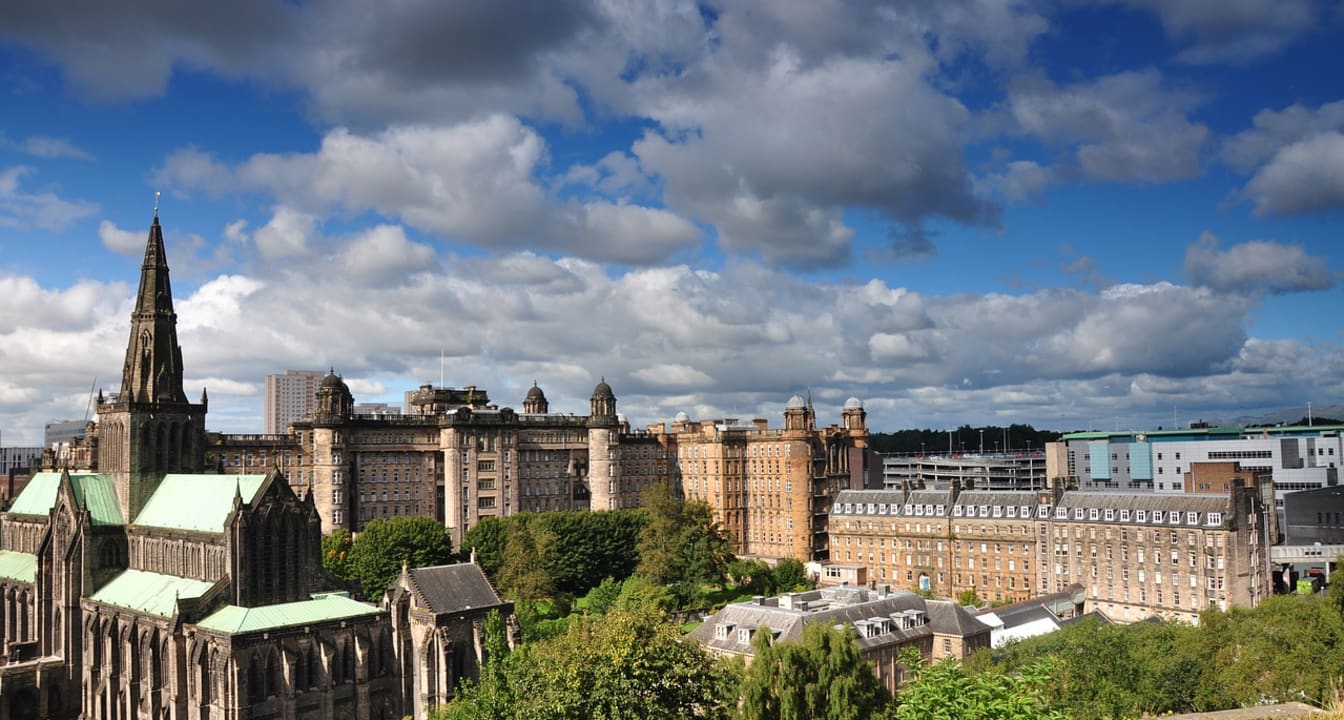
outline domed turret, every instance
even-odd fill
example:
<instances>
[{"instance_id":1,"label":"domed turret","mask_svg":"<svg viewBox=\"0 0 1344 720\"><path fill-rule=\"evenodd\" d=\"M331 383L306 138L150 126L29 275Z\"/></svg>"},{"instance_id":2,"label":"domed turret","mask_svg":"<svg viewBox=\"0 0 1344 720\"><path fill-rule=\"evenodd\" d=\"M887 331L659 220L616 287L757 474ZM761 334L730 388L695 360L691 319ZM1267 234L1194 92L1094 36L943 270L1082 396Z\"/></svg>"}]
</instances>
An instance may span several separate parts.
<instances>
[{"instance_id":1,"label":"domed turret","mask_svg":"<svg viewBox=\"0 0 1344 720\"><path fill-rule=\"evenodd\" d=\"M613 425L617 424L616 398L611 388L603 379L596 385L590 400L590 426L597 425Z\"/></svg>"},{"instance_id":2,"label":"domed turret","mask_svg":"<svg viewBox=\"0 0 1344 720\"><path fill-rule=\"evenodd\" d=\"M686 423L690 421L690 419L687 413L683 411L676 413L674 418L674 422L679 423Z\"/></svg>"},{"instance_id":3,"label":"domed turret","mask_svg":"<svg viewBox=\"0 0 1344 720\"><path fill-rule=\"evenodd\" d=\"M341 377L335 373L333 368L321 381L315 393L315 403L314 420L318 422L333 422L346 419L352 416L354 402L350 390Z\"/></svg>"},{"instance_id":4,"label":"domed turret","mask_svg":"<svg viewBox=\"0 0 1344 720\"><path fill-rule=\"evenodd\" d=\"M802 396L796 394L789 398L786 404L786 410L793 409L802 409L806 407L806 402Z\"/></svg>"},{"instance_id":5,"label":"domed turret","mask_svg":"<svg viewBox=\"0 0 1344 720\"><path fill-rule=\"evenodd\" d=\"M847 399L843 406L845 410L859 410L863 409L863 403L859 398L852 396L848 399Z\"/></svg>"},{"instance_id":6,"label":"domed turret","mask_svg":"<svg viewBox=\"0 0 1344 720\"><path fill-rule=\"evenodd\" d=\"M548 402L542 390L534 380L534 385L529 389L523 403L523 413L544 414L548 412Z\"/></svg>"},{"instance_id":7,"label":"domed turret","mask_svg":"<svg viewBox=\"0 0 1344 720\"><path fill-rule=\"evenodd\" d=\"M842 418L844 427L854 433L867 433L866 422L866 411L864 410L862 401L856 397L850 397L844 404L842 412Z\"/></svg>"}]
</instances>

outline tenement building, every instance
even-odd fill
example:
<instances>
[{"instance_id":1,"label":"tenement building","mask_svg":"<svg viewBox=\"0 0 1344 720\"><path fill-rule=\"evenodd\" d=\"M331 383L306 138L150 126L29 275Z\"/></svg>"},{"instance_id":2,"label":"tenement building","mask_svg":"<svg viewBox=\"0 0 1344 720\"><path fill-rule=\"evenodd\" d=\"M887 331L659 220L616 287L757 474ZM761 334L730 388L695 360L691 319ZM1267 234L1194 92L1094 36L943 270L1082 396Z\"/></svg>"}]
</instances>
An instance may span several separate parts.
<instances>
[{"instance_id":1,"label":"tenement building","mask_svg":"<svg viewBox=\"0 0 1344 720\"><path fill-rule=\"evenodd\" d=\"M0 517L0 718L160 719L337 718L384 720L402 717L416 702L403 685L414 645L386 609L354 600L345 584L325 573L320 558L321 521L314 492L298 496L280 470L226 475L206 472L205 393L197 403L187 400L162 234L156 214L150 229L119 392L99 397L97 418L76 457L86 468L36 473Z\"/></svg>"},{"instance_id":2,"label":"tenement building","mask_svg":"<svg viewBox=\"0 0 1344 720\"><path fill-rule=\"evenodd\" d=\"M753 658L752 636L761 628L770 633L776 641L798 641L809 624L841 628L854 633L863 657L873 665L874 674L889 691L895 693L904 678L899 656L902 650L913 647L925 660L964 659L990 645L992 628L974 617L954 601L929 599L884 585L873 589L858 587L830 587L731 604L711 616L687 636L717 655L742 658L749 664Z\"/></svg>"},{"instance_id":3,"label":"tenement building","mask_svg":"<svg viewBox=\"0 0 1344 720\"><path fill-rule=\"evenodd\" d=\"M1254 606L1269 593L1268 553L1271 512L1257 491L1235 482L1230 493L1166 495L1147 493L1059 491L1052 489L1040 493L963 490L955 484L948 490L853 491L841 493L831 508L832 562L826 573L852 572L856 565L870 579L951 598L972 590L982 601L1012 601L1064 590L1076 582L1084 587L1088 611L1097 610L1122 623L1160 615L1194 622L1206 607Z\"/></svg>"}]
</instances>

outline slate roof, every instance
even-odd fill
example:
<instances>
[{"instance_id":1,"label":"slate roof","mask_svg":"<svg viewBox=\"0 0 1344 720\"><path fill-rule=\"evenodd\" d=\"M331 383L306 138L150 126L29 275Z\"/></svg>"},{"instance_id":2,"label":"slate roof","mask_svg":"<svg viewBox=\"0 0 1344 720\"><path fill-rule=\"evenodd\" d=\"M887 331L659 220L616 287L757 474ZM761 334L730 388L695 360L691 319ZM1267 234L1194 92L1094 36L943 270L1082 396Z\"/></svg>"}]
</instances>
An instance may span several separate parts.
<instances>
[{"instance_id":1,"label":"slate roof","mask_svg":"<svg viewBox=\"0 0 1344 720\"><path fill-rule=\"evenodd\" d=\"M6 578L34 584L36 575L36 556L32 554L0 549L0 578Z\"/></svg>"},{"instance_id":2,"label":"slate roof","mask_svg":"<svg viewBox=\"0 0 1344 720\"><path fill-rule=\"evenodd\" d=\"M966 490L959 495L956 504L966 506L974 505L1001 506L1027 506L1034 509L1040 501L1037 493L1028 491L982 490Z\"/></svg>"},{"instance_id":3,"label":"slate roof","mask_svg":"<svg viewBox=\"0 0 1344 720\"><path fill-rule=\"evenodd\" d=\"M254 607L227 605L197 623L198 627L230 635L234 635L376 615L383 611L376 606L354 600L341 593L317 594L309 600Z\"/></svg>"},{"instance_id":4,"label":"slate roof","mask_svg":"<svg viewBox=\"0 0 1344 720\"><path fill-rule=\"evenodd\" d=\"M503 604L477 563L464 563L409 569L408 574L412 588L424 606L435 614L455 613L467 610L499 606Z\"/></svg>"},{"instance_id":5,"label":"slate roof","mask_svg":"<svg viewBox=\"0 0 1344 720\"><path fill-rule=\"evenodd\" d=\"M188 531L222 533L236 493L240 493L245 504L253 502L267 475L168 474L164 479L136 518L134 525Z\"/></svg>"},{"instance_id":6,"label":"slate roof","mask_svg":"<svg viewBox=\"0 0 1344 720\"><path fill-rule=\"evenodd\" d=\"M743 642L736 631L741 629L754 630L762 626L768 626L779 641L789 641L801 638L805 626L814 624L848 625L873 619L884 619L912 611L925 613L928 622L906 629L894 627L889 631L870 637L857 636L857 643L864 649L892 644L931 633L967 636L990 632L990 627L977 620L952 601L927 600L912 593L900 591L885 594L860 588L837 587L796 594L794 598L808 603L808 609L792 609L780 606L781 598L730 604L712 616L690 633L690 637L710 648L735 653L750 653L749 643ZM730 622L735 628L725 639L716 636L717 625Z\"/></svg>"},{"instance_id":7,"label":"slate roof","mask_svg":"<svg viewBox=\"0 0 1344 720\"><path fill-rule=\"evenodd\" d=\"M175 576L130 569L123 572L92 595L91 600L105 604L167 617L171 617L176 611L176 601L180 598L187 599L200 597L212 587L212 583Z\"/></svg>"},{"instance_id":8,"label":"slate roof","mask_svg":"<svg viewBox=\"0 0 1344 720\"><path fill-rule=\"evenodd\" d=\"M110 476L93 473L69 473L77 502L80 507L89 511L93 525L124 525L113 481ZM49 515L56 502L61 476L61 472L41 472L34 475L8 510L12 513L44 516Z\"/></svg>"}]
</instances>

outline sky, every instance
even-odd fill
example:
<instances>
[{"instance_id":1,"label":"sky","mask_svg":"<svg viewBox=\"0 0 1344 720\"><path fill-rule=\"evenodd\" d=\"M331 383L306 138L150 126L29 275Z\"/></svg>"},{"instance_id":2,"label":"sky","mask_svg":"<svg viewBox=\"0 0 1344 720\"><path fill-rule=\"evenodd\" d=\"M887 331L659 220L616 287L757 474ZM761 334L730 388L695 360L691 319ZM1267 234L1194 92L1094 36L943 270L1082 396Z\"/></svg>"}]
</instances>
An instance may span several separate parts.
<instances>
[{"instance_id":1,"label":"sky","mask_svg":"<svg viewBox=\"0 0 1344 720\"><path fill-rule=\"evenodd\" d=\"M1118 0L1114 2L955 0L937 2L570 0L127 2L0 3L0 442L38 445L45 422L86 417L91 389L117 390L138 271L158 191L190 397L208 387L212 431L261 432L264 376L289 369L336 369L360 401L393 401L424 382L484 387L496 404L518 408L535 381L558 412L586 413L593 386L604 377L636 428L675 416L781 419L789 395L811 393L821 423L835 422L847 397L862 399L873 431L1021 422L1052 429L1150 428L1279 408L1344 403L1344 290L1344 5L1310 0Z\"/></svg>"}]
</instances>

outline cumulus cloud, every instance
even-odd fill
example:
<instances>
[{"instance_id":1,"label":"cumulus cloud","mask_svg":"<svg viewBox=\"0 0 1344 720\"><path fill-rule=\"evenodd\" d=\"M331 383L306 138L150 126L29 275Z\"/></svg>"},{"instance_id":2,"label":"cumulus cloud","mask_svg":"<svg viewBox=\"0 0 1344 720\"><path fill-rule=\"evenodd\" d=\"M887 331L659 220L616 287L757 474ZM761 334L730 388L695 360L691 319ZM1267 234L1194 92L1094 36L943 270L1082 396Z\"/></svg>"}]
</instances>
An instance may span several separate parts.
<instances>
[{"instance_id":1,"label":"cumulus cloud","mask_svg":"<svg viewBox=\"0 0 1344 720\"><path fill-rule=\"evenodd\" d=\"M1275 294L1328 289L1334 286L1335 278L1326 267L1325 257L1308 255L1302 246L1266 241L1251 241L1238 244L1226 250L1220 250L1218 239L1206 230L1197 242L1187 248L1185 259L1185 271L1194 283L1222 292L1234 293L1267 292Z\"/></svg>"},{"instance_id":2,"label":"cumulus cloud","mask_svg":"<svg viewBox=\"0 0 1344 720\"><path fill-rule=\"evenodd\" d=\"M116 253L126 255L138 255L144 253L146 239L138 233L121 229L109 220L104 220L99 223L98 230L99 239L106 248Z\"/></svg>"},{"instance_id":3,"label":"cumulus cloud","mask_svg":"<svg viewBox=\"0 0 1344 720\"><path fill-rule=\"evenodd\" d=\"M1069 169L1090 180L1133 182L1165 182L1194 176L1200 172L1200 153L1209 133L1207 126L1189 121L1188 112L1198 104L1199 97L1166 87L1159 71L1122 72L1062 87L1043 79L1023 80L1009 92L1008 110L1013 120L1025 132L1071 155Z\"/></svg>"},{"instance_id":4,"label":"cumulus cloud","mask_svg":"<svg viewBox=\"0 0 1344 720\"><path fill-rule=\"evenodd\" d=\"M1315 0L1236 0L1228 2L1208 2L1204 0L1125 0L1131 5L1154 12L1168 35L1175 39L1192 41L1192 45L1180 53L1179 60L1199 64L1221 62L1244 64L1258 57L1278 51L1296 37L1313 29L1317 20L1319 3Z\"/></svg>"},{"instance_id":5,"label":"cumulus cloud","mask_svg":"<svg viewBox=\"0 0 1344 720\"><path fill-rule=\"evenodd\" d=\"M1242 196L1252 201L1257 215L1275 214L1292 215L1344 208L1344 133L1331 132L1316 135L1283 147L1253 176L1242 191Z\"/></svg>"},{"instance_id":6,"label":"cumulus cloud","mask_svg":"<svg viewBox=\"0 0 1344 720\"><path fill-rule=\"evenodd\" d=\"M1252 121L1252 127L1233 136L1224 143L1221 154L1224 161L1238 171L1250 173L1285 147L1318 135L1344 130L1344 100L1313 108L1297 104L1278 110L1265 109L1256 113Z\"/></svg>"},{"instance_id":7,"label":"cumulus cloud","mask_svg":"<svg viewBox=\"0 0 1344 720\"><path fill-rule=\"evenodd\" d=\"M560 199L549 193L538 178L546 161L546 144L536 132L513 117L498 115L450 126L398 126L367 136L344 129L331 130L314 153L258 154L235 166L224 165L195 147L172 153L156 173L159 181L192 191L266 191L291 206L254 234L257 246L274 257L302 253L313 230L312 214L334 209L354 213L374 211L443 238L493 248L540 247L607 261L640 264L666 259L699 243L701 233L693 223L665 209L593 198L582 201Z\"/></svg>"},{"instance_id":8,"label":"cumulus cloud","mask_svg":"<svg viewBox=\"0 0 1344 720\"><path fill-rule=\"evenodd\" d=\"M32 169L23 165L0 169L0 226L22 229L38 228L46 230L61 230L82 219L98 212L98 206L94 203L81 200L64 200L53 191L37 192L26 192L20 188L20 179L32 173Z\"/></svg>"},{"instance_id":9,"label":"cumulus cloud","mask_svg":"<svg viewBox=\"0 0 1344 720\"><path fill-rule=\"evenodd\" d=\"M34 157L46 159L65 159L94 160L91 154L75 145L67 139L43 136L33 136L18 140L11 140L0 132L0 148L14 150Z\"/></svg>"}]
</instances>

